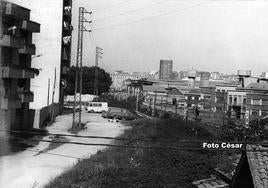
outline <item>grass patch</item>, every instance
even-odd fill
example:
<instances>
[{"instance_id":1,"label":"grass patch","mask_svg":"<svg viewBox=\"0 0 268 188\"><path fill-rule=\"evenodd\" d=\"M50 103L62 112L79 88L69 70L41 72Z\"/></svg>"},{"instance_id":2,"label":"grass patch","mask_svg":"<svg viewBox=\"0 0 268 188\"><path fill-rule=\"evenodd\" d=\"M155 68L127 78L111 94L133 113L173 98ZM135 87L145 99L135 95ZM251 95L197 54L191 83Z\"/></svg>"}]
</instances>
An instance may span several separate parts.
<instances>
[{"instance_id":1,"label":"grass patch","mask_svg":"<svg viewBox=\"0 0 268 188\"><path fill-rule=\"evenodd\" d=\"M148 188L163 187L174 187L193 188L192 182L204 178L208 178L213 171L213 164L210 159L214 157L213 153L208 152L184 150L162 150L154 149L148 150L142 149L120 148L109 148L103 151L100 151L95 155L88 159L80 161L70 170L59 176L46 186L46 188L57 188L62 187L66 188L70 187L101 188L105 187L109 188L144 187ZM122 137L127 138L143 138L155 140L158 139L187 139L192 138L202 140L213 140L214 138L210 133L195 124L186 124L182 121L178 120L150 120L140 119L127 124L133 128L125 131ZM177 143L173 142L167 143L161 142L127 141L115 141L115 144L143 146L168 147L193 147L198 145L191 143Z\"/></svg>"}]
</instances>

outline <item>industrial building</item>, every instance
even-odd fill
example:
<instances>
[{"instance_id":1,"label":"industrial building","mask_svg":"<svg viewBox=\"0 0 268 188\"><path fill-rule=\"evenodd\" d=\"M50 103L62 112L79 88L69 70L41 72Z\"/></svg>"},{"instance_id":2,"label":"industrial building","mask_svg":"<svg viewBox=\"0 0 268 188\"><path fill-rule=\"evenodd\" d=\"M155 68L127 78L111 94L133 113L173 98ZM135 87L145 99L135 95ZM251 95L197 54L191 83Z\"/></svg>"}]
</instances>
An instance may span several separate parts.
<instances>
[{"instance_id":1,"label":"industrial building","mask_svg":"<svg viewBox=\"0 0 268 188\"><path fill-rule=\"evenodd\" d=\"M168 80L172 79L173 67L173 61L171 60L160 60L159 78L160 79L170 79Z\"/></svg>"},{"instance_id":2,"label":"industrial building","mask_svg":"<svg viewBox=\"0 0 268 188\"><path fill-rule=\"evenodd\" d=\"M33 113L29 109L29 103L34 101L34 96L30 86L30 79L32 79L39 74L39 70L31 67L32 55L36 55L36 48L32 41L33 37L31 33L40 32L40 24L37 23L30 20L30 9L5 1L1 1L0 29L1 36L0 41L0 56L1 60L0 67L0 129L7 131L0 134L8 135L8 130L28 129L33 119Z\"/></svg>"}]
</instances>

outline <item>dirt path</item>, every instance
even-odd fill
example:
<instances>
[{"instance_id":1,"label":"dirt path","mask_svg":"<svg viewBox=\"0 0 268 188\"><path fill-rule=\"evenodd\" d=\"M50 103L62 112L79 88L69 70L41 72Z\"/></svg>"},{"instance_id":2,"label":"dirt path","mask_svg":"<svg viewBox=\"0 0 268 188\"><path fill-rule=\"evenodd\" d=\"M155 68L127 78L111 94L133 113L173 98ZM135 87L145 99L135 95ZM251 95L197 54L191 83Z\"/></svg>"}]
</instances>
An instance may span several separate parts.
<instances>
[{"instance_id":1,"label":"dirt path","mask_svg":"<svg viewBox=\"0 0 268 188\"><path fill-rule=\"evenodd\" d=\"M5 156L0 158L0 187L11 188L29 188L33 187L37 188L42 187L51 180L73 166L78 160L78 158L87 158L96 153L97 151L106 148L101 146L89 146L65 144L52 147L48 149L50 143L40 142L38 145L25 151L12 155ZM110 123L105 119L102 118L100 114L92 114L84 113L82 121L87 122L86 129L77 134L79 135L105 136L116 137L123 133L126 128L120 123ZM70 114L56 117L56 122L51 126L47 128L50 133L71 134L66 131L71 127L72 117ZM74 142L97 143L109 144L112 140L98 139L87 139L83 138L65 137L70 141ZM48 136L43 139L48 139L53 140Z\"/></svg>"}]
</instances>

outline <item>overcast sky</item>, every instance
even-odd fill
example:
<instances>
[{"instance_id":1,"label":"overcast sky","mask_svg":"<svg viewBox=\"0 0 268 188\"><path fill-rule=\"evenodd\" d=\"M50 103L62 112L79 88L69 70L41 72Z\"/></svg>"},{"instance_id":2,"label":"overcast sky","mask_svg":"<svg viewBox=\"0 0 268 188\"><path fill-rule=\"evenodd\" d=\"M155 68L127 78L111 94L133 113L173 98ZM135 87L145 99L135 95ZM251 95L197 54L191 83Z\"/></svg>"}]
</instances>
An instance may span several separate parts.
<instances>
[{"instance_id":1,"label":"overcast sky","mask_svg":"<svg viewBox=\"0 0 268 188\"><path fill-rule=\"evenodd\" d=\"M100 66L108 71L120 70L133 71L142 71L159 70L159 59L173 59L173 70L186 70L192 68L199 70L216 71L227 73L234 73L239 69L251 69L255 75L268 70L268 1L258 0L191 0L184 1L179 0L73 0L73 51L72 62L76 62L78 7L83 6L89 11L93 11L92 17L85 15L88 20L92 19L93 24L85 26L92 29L92 33L84 33L84 54L83 59L84 65L93 65L95 62L95 45L104 49L103 59L100 62Z\"/></svg>"}]
</instances>

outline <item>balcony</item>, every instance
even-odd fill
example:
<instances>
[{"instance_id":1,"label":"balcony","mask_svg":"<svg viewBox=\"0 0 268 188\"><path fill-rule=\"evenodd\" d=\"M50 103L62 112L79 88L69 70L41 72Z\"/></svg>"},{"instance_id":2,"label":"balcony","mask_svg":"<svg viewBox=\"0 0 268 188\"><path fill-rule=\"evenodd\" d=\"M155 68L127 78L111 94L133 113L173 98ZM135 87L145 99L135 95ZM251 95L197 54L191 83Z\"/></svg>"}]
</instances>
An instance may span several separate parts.
<instances>
[{"instance_id":1,"label":"balcony","mask_svg":"<svg viewBox=\"0 0 268 188\"><path fill-rule=\"evenodd\" d=\"M0 69L2 74L2 78L20 78L29 79L34 78L35 74L37 74L40 72L37 69L29 68L26 69L18 67L3 67Z\"/></svg>"},{"instance_id":2,"label":"balcony","mask_svg":"<svg viewBox=\"0 0 268 188\"><path fill-rule=\"evenodd\" d=\"M1 70L2 78L22 78L23 74L23 73L22 69L21 69L14 67L2 67L0 70Z\"/></svg>"},{"instance_id":3,"label":"balcony","mask_svg":"<svg viewBox=\"0 0 268 188\"><path fill-rule=\"evenodd\" d=\"M35 76L35 72L36 74L35 69L30 69L32 68L28 69L23 69L22 73L23 72L22 78L29 79L36 77Z\"/></svg>"},{"instance_id":4,"label":"balcony","mask_svg":"<svg viewBox=\"0 0 268 188\"><path fill-rule=\"evenodd\" d=\"M1 2L1 4L3 7L3 13L4 15L14 17L19 19L28 20L30 19L30 10L15 4L7 2Z\"/></svg>"},{"instance_id":5,"label":"balcony","mask_svg":"<svg viewBox=\"0 0 268 188\"><path fill-rule=\"evenodd\" d=\"M66 7L66 9L64 11L64 17L68 19L69 20L70 20L72 16L71 9L72 8L68 9L70 7Z\"/></svg>"},{"instance_id":6,"label":"balcony","mask_svg":"<svg viewBox=\"0 0 268 188\"><path fill-rule=\"evenodd\" d=\"M32 44L28 45L25 44L22 49L21 47L19 50L20 55L21 54L26 54L35 55L36 51L36 49L35 45Z\"/></svg>"},{"instance_id":7,"label":"balcony","mask_svg":"<svg viewBox=\"0 0 268 188\"><path fill-rule=\"evenodd\" d=\"M21 108L21 104L19 98L11 98L13 97L9 98L3 97L4 98L0 98L0 109L4 110L13 109L17 109Z\"/></svg>"},{"instance_id":8,"label":"balcony","mask_svg":"<svg viewBox=\"0 0 268 188\"><path fill-rule=\"evenodd\" d=\"M69 69L68 67L64 66L62 68L62 72L61 73L62 75L66 75L68 73Z\"/></svg>"},{"instance_id":9,"label":"balcony","mask_svg":"<svg viewBox=\"0 0 268 188\"><path fill-rule=\"evenodd\" d=\"M24 30L28 30L27 31L39 33L40 31L40 24L38 24L38 23L26 20L23 20L21 23L20 28Z\"/></svg>"},{"instance_id":10,"label":"balcony","mask_svg":"<svg viewBox=\"0 0 268 188\"><path fill-rule=\"evenodd\" d=\"M20 48L22 47L24 42L22 38L15 37L10 35L3 35L3 37L0 41L0 46L11 47L16 48Z\"/></svg>"},{"instance_id":11,"label":"balcony","mask_svg":"<svg viewBox=\"0 0 268 188\"><path fill-rule=\"evenodd\" d=\"M72 4L72 0L64 0L64 6L71 6Z\"/></svg>"},{"instance_id":12,"label":"balcony","mask_svg":"<svg viewBox=\"0 0 268 188\"><path fill-rule=\"evenodd\" d=\"M33 102L34 98L34 94L32 92L28 91L23 91L19 93L19 97L21 101L21 103L28 103Z\"/></svg>"}]
</instances>

